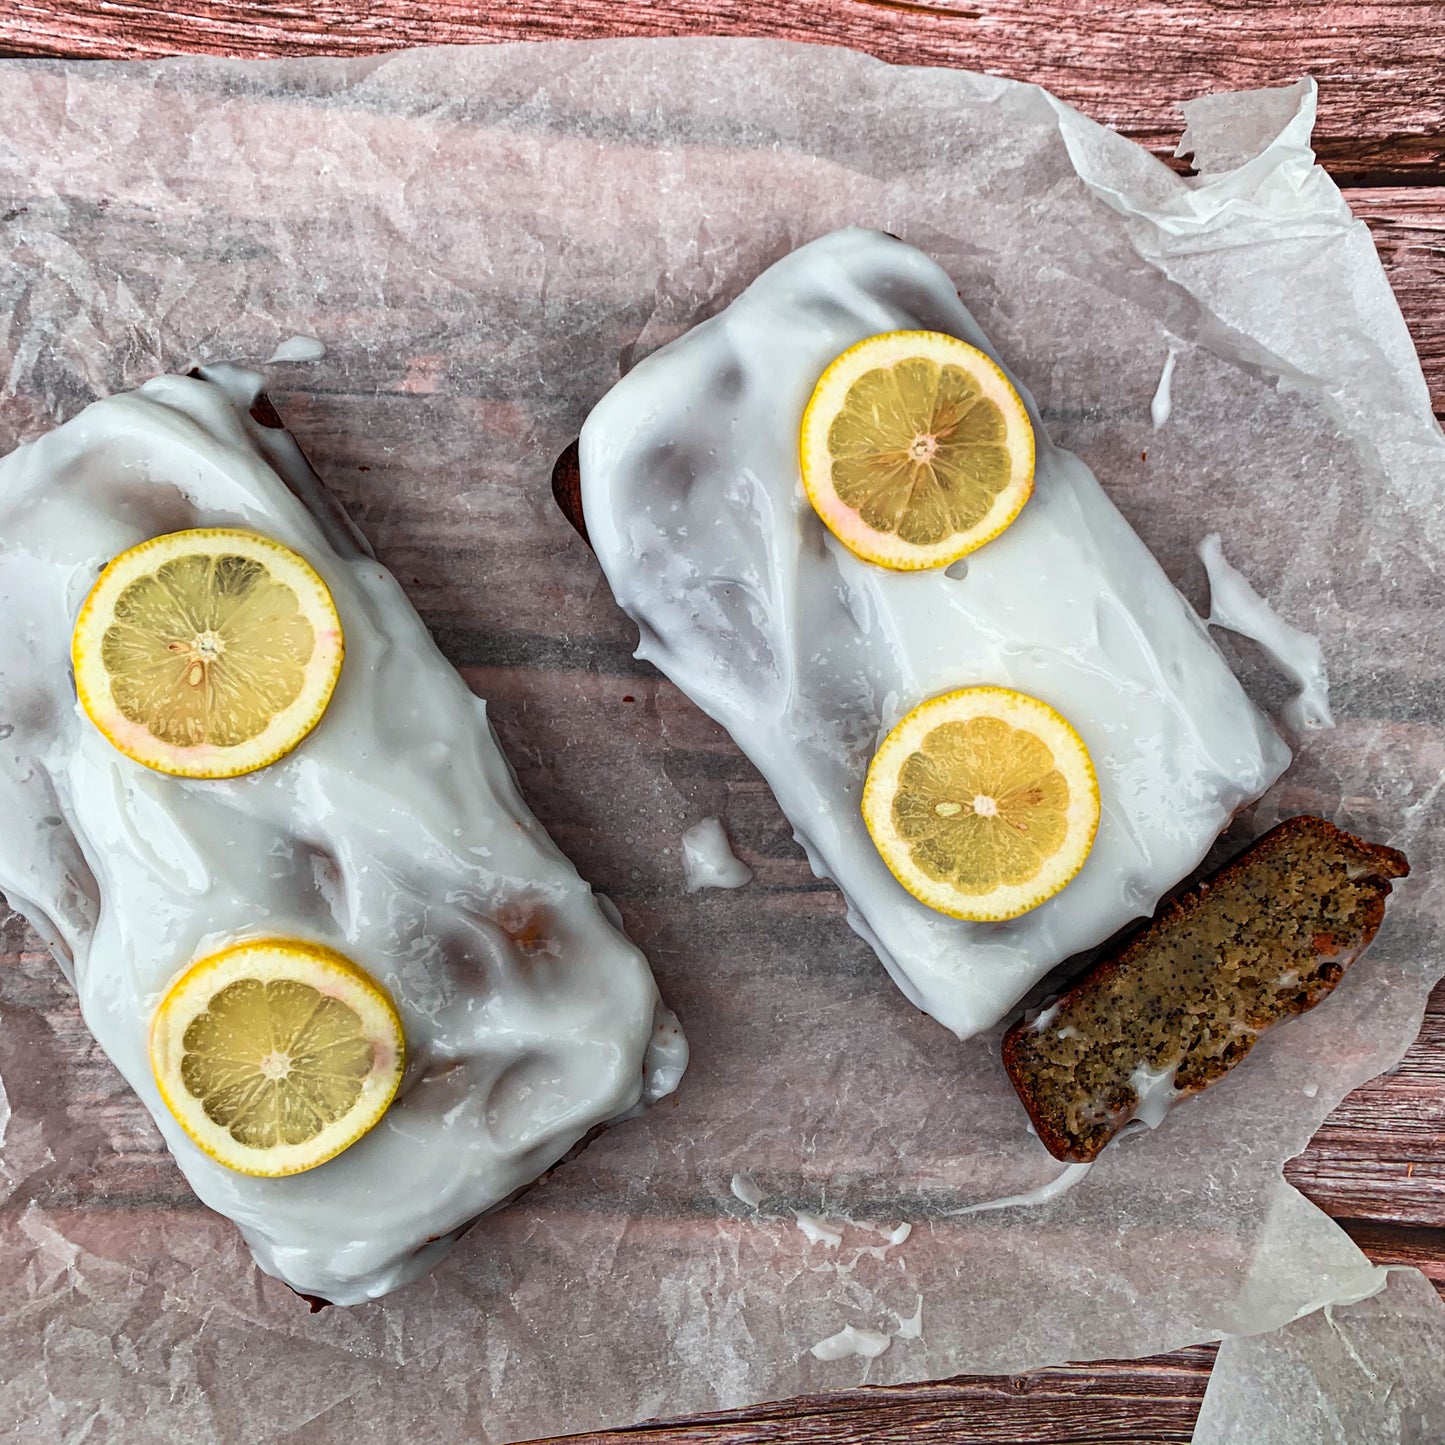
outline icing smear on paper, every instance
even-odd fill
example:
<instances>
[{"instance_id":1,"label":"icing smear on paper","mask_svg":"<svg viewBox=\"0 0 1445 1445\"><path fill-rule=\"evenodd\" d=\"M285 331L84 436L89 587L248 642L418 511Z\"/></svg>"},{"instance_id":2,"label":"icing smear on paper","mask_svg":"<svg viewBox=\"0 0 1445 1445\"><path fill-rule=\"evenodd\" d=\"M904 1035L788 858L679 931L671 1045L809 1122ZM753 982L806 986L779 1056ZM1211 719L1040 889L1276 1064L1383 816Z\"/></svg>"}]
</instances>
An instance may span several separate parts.
<instances>
[{"instance_id":1,"label":"icing smear on paper","mask_svg":"<svg viewBox=\"0 0 1445 1445\"><path fill-rule=\"evenodd\" d=\"M1177 361L1177 353L1172 347L1167 354L1150 408L1153 429L1157 431L1166 424L1172 413L1171 385Z\"/></svg>"},{"instance_id":2,"label":"icing smear on paper","mask_svg":"<svg viewBox=\"0 0 1445 1445\"><path fill-rule=\"evenodd\" d=\"M706 818L686 830L682 836L686 890L689 894L707 888L734 889L749 883L753 876L752 869L735 856L721 822L715 818Z\"/></svg>"},{"instance_id":3,"label":"icing smear on paper","mask_svg":"<svg viewBox=\"0 0 1445 1445\"><path fill-rule=\"evenodd\" d=\"M837 1333L811 1346L809 1352L819 1360L830 1361L856 1356L869 1359L875 1358L888 1350L893 1342L890 1335L870 1330L861 1330L849 1325Z\"/></svg>"},{"instance_id":4,"label":"icing smear on paper","mask_svg":"<svg viewBox=\"0 0 1445 1445\"><path fill-rule=\"evenodd\" d=\"M1285 720L1298 731L1317 731L1334 726L1328 698L1328 682L1321 644L1316 636L1287 624L1224 556L1219 533L1211 533L1199 544L1198 555L1205 566L1210 584L1210 613L1205 623L1251 638L1268 654L1282 674L1294 681L1301 691L1284 709Z\"/></svg>"},{"instance_id":5,"label":"icing smear on paper","mask_svg":"<svg viewBox=\"0 0 1445 1445\"><path fill-rule=\"evenodd\" d=\"M924 1298L919 1294L914 1312L909 1316L896 1315L897 1327L888 1333L848 1325L836 1333L812 1345L808 1352L819 1360L827 1362L853 1357L869 1359L877 1358L890 1348L894 1340L912 1341L922 1338Z\"/></svg>"},{"instance_id":6,"label":"icing smear on paper","mask_svg":"<svg viewBox=\"0 0 1445 1445\"><path fill-rule=\"evenodd\" d=\"M326 346L314 337L299 335L292 335L279 343L267 360L265 364L288 362L308 362L322 359L326 354Z\"/></svg>"},{"instance_id":7,"label":"icing smear on paper","mask_svg":"<svg viewBox=\"0 0 1445 1445\"><path fill-rule=\"evenodd\" d=\"M761 1206L764 1196L757 1182L749 1172L741 1171L733 1175L730 1184L731 1193L740 1201L751 1208L756 1209Z\"/></svg>"},{"instance_id":8,"label":"icing smear on paper","mask_svg":"<svg viewBox=\"0 0 1445 1445\"><path fill-rule=\"evenodd\" d=\"M809 1245L820 1245L830 1251L839 1250L849 1229L881 1237L883 1244L854 1245L851 1257L809 1267L811 1272L830 1271L840 1275L850 1275L864 1256L886 1261L891 1251L906 1242L913 1232L912 1222L904 1221L892 1227L865 1220L856 1222L846 1217L794 1210L794 1223ZM875 1359L888 1351L895 1339L914 1340L922 1337L923 1297L919 1294L916 1307L911 1316L895 1315L897 1327L888 1332L848 1325L808 1347L807 1353L824 1363L851 1358ZM730 1190L735 1197L752 1208L759 1208L764 1196L752 1174L742 1170L731 1177Z\"/></svg>"},{"instance_id":9,"label":"icing smear on paper","mask_svg":"<svg viewBox=\"0 0 1445 1445\"><path fill-rule=\"evenodd\" d=\"M1047 1202L1067 1192L1080 1182L1092 1167L1092 1163L1070 1163L1056 1177L1032 1190L1018 1194L981 1202L948 1212L951 1218L994 1210L1034 1206Z\"/></svg>"}]
</instances>

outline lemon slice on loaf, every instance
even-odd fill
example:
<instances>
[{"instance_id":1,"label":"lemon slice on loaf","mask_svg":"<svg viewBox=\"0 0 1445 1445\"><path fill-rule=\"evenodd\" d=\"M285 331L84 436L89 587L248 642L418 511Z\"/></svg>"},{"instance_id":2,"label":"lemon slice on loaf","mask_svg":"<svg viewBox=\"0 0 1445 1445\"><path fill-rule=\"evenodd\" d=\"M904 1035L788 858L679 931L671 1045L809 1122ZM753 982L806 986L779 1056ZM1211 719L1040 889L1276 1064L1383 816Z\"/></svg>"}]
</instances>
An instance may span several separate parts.
<instances>
[{"instance_id":1,"label":"lemon slice on loaf","mask_svg":"<svg viewBox=\"0 0 1445 1445\"><path fill-rule=\"evenodd\" d=\"M984 352L952 336L928 331L898 331L869 337L835 359L820 378L804 413L800 439L800 464L806 494L820 518L846 548L867 562L897 571L945 567L999 535L1018 515L1033 490L1035 443L1027 409L1003 372Z\"/></svg>"},{"instance_id":2,"label":"lemon slice on loaf","mask_svg":"<svg viewBox=\"0 0 1445 1445\"><path fill-rule=\"evenodd\" d=\"M238 529L210 528L166 534L129 549L106 566L79 612L71 643L78 698L85 712L112 744L137 762L164 773L201 778L228 778L264 767L293 749L320 721L336 684L344 653L343 630L330 591L311 565L289 548L258 534Z\"/></svg>"},{"instance_id":3,"label":"lemon slice on loaf","mask_svg":"<svg viewBox=\"0 0 1445 1445\"><path fill-rule=\"evenodd\" d=\"M255 1176L284 1176L315 1168L348 1148L378 1123L398 1089L404 1065L404 1035L388 994L349 959L326 947L298 940L274 939L241 943L194 963L171 985L153 1016L150 1043L152 1068L164 1102L189 1137L206 1153L231 1170Z\"/></svg>"},{"instance_id":4,"label":"lemon slice on loaf","mask_svg":"<svg viewBox=\"0 0 1445 1445\"><path fill-rule=\"evenodd\" d=\"M1100 815L1099 789L1089 753L1075 729L1053 708L1025 694L997 687L975 687L945 694L913 709L893 728L875 754L866 779L861 809L871 837L894 876L919 900L943 914L974 921L1001 921L1025 913L1060 891L1080 870L1092 847Z\"/></svg>"}]
</instances>

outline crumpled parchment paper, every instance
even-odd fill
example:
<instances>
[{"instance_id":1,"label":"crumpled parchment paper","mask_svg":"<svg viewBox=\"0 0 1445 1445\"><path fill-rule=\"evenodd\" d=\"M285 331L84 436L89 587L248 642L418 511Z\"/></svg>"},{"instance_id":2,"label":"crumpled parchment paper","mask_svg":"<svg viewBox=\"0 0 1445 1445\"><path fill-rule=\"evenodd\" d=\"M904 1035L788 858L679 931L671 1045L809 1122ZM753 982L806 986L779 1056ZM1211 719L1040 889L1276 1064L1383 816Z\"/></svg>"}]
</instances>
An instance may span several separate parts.
<instances>
[{"instance_id":1,"label":"crumpled parchment paper","mask_svg":"<svg viewBox=\"0 0 1445 1445\"><path fill-rule=\"evenodd\" d=\"M1438 1445L1445 1437L1445 1310L1431 1282L1416 1269L1391 1268L1383 1289L1361 1302L1325 1307L1275 1333L1231 1338L1221 1346L1194 1434L1194 1445Z\"/></svg>"},{"instance_id":2,"label":"crumpled parchment paper","mask_svg":"<svg viewBox=\"0 0 1445 1445\"><path fill-rule=\"evenodd\" d=\"M316 1314L252 1267L234 1232L188 1197L145 1115L88 1039L53 965L13 917L0 984L0 1074L8 1099L0 1180L0 1425L16 1439L77 1442L509 1440L725 1407L811 1390L1154 1352L1218 1336L1272 1331L1327 1303L1369 1296L1386 1278L1279 1173L1341 1097L1404 1052L1441 964L1441 689L1445 452L1414 353L1368 236L1310 156L1313 85L1194 101L1184 142L1202 175L1188 180L1034 88L967 73L893 69L851 53L761 42L647 41L406 53L364 62L0 64L0 440L6 447L153 373L209 360L259 361L296 334L324 342L323 360L275 367L276 405L490 708L529 801L585 874L614 897L691 1034L695 1059L677 1101L612 1131L513 1207L481 1224L432 1277L375 1305ZM1035 397L1056 440L1080 452L1192 601L1206 604L1195 545L1208 531L1286 618L1322 637L1338 727L1305 739L1292 769L1233 840L1304 809L1406 849L1414 867L1373 950L1320 1009L1271 1036L1235 1074L1151 1134L1120 1141L1073 1191L1033 1209L951 1212L1055 1178L998 1064L996 1036L961 1044L907 1005L803 862L770 798L726 738L629 653L635 639L548 496L549 464L628 363L716 309L795 244L847 223L888 229L936 256ZM680 834L705 816L721 817L756 880L736 892L684 894ZM1224 642L1248 687L1276 711L1289 690L1250 644ZM809 1347L849 1326L890 1341L884 1354L821 1361ZM1155 431L1150 403L1172 350L1171 416ZM758 1181L757 1209L728 1188L739 1170ZM837 1220L810 1240L795 1212ZM1329 1373L1319 1388L1357 1393L1359 1380Z\"/></svg>"}]
</instances>

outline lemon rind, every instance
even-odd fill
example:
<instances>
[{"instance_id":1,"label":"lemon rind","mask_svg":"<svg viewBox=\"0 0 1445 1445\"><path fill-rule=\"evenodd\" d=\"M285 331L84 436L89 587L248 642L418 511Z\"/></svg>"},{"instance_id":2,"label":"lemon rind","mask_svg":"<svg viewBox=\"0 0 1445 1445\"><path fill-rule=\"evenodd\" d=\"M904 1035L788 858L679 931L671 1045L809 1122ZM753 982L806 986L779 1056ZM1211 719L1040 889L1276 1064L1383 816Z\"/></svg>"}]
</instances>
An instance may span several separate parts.
<instances>
[{"instance_id":1,"label":"lemon rind","mask_svg":"<svg viewBox=\"0 0 1445 1445\"><path fill-rule=\"evenodd\" d=\"M1061 892L1078 874L1092 851L1102 813L1097 773L1086 745L1070 722L1047 703L1015 690L992 685L953 690L918 705L895 724L875 753L865 780L861 806L866 828L889 872L913 897L935 911L966 922L1002 922L1019 917ZM1006 885L972 901L958 891L937 882L912 865L911 854L892 823L892 804L902 766L923 736L945 722L990 715L1014 726L1025 726L1028 714L1047 723L1047 729L1039 733L1070 785L1065 844L1036 877L1020 885ZM1063 757L1053 741L1060 736L1071 744Z\"/></svg>"},{"instance_id":2,"label":"lemon rind","mask_svg":"<svg viewBox=\"0 0 1445 1445\"><path fill-rule=\"evenodd\" d=\"M1000 536L1016 519L1033 493L1037 445L1031 419L1016 389L990 355L962 340L942 332L899 330L866 337L836 357L820 376L803 414L799 444L801 481L812 508L839 543L860 560L897 572L936 570L959 560ZM970 373L985 384L983 393L1001 407L1011 426L1014 469L1010 480L977 526L932 547L921 547L868 527L855 510L842 505L831 485L832 458L827 449L827 432L838 406L823 414L824 397L842 398L856 377L877 366L894 365L908 357L922 355L935 360L945 351L967 360ZM859 544L871 538L887 538L887 545L874 548Z\"/></svg>"}]
</instances>

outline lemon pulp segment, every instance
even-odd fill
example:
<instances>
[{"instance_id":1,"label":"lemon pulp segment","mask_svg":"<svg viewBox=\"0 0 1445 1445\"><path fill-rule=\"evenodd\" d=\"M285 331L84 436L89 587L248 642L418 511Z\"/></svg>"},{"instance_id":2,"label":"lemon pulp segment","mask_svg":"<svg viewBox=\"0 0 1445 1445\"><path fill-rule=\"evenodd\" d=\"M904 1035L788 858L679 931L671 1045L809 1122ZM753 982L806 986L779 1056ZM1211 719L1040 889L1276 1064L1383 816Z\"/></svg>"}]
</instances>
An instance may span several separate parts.
<instances>
[{"instance_id":1,"label":"lemon pulp segment","mask_svg":"<svg viewBox=\"0 0 1445 1445\"><path fill-rule=\"evenodd\" d=\"M1035 447L1032 426L1022 400L997 365L976 347L940 332L900 331L870 337L842 354L824 371L805 410L800 439L800 463L805 490L816 512L838 539L863 560L898 571L946 566L994 538L1016 518L1032 491Z\"/></svg>"},{"instance_id":2,"label":"lemon pulp segment","mask_svg":"<svg viewBox=\"0 0 1445 1445\"><path fill-rule=\"evenodd\" d=\"M157 771L203 778L230 777L266 766L294 748L320 721L336 684L344 651L342 628L330 592L315 570L298 554L266 537L239 529L211 528L167 534L134 547L109 563L80 610L71 643L78 697L89 718L120 751Z\"/></svg>"},{"instance_id":3,"label":"lemon pulp segment","mask_svg":"<svg viewBox=\"0 0 1445 1445\"><path fill-rule=\"evenodd\" d=\"M239 944L194 963L171 986L155 1013L151 1033L151 1062L163 1100L197 1146L229 1168L251 1175L285 1176L318 1166L353 1144L379 1121L397 1091L404 1064L404 1038L396 1011L385 991L345 956L307 941L273 939Z\"/></svg>"},{"instance_id":4,"label":"lemon pulp segment","mask_svg":"<svg viewBox=\"0 0 1445 1445\"><path fill-rule=\"evenodd\" d=\"M1061 890L1077 874L1092 847L1100 812L1097 780L1087 749L1072 726L1052 708L1029 696L1000 687L963 689L926 702L905 716L888 735L874 757L864 786L863 813L871 837L895 877L924 904L953 917L993 922L1023 914Z\"/></svg>"}]
</instances>

